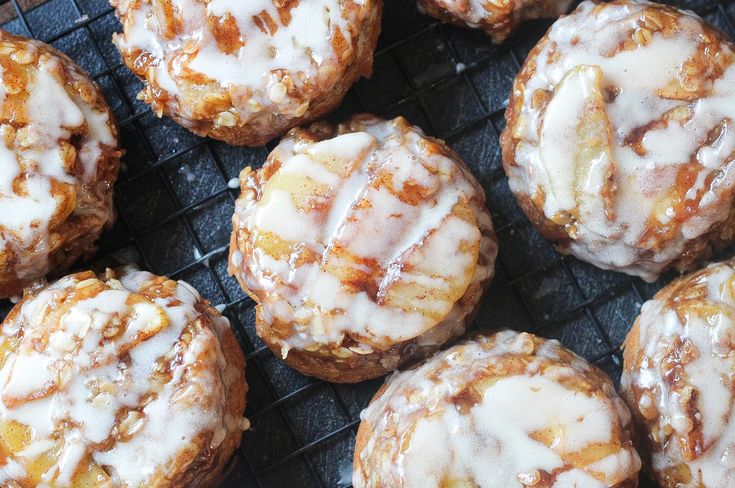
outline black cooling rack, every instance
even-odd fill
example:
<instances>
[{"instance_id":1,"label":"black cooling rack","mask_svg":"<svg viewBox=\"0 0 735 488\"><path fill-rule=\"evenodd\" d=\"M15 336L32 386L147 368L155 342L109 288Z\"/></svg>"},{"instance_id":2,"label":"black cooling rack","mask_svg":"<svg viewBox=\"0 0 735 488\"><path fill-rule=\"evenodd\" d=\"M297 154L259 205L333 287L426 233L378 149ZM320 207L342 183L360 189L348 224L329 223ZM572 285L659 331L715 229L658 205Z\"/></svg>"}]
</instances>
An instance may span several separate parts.
<instances>
[{"instance_id":1,"label":"black cooling rack","mask_svg":"<svg viewBox=\"0 0 735 488\"><path fill-rule=\"evenodd\" d=\"M230 466L226 487L350 487L353 444L360 413L381 383L381 379L356 385L334 385L301 376L277 360L255 335L253 303L226 272L227 248L237 190L228 185L245 165L260 166L271 148L244 149L197 137L166 119L157 119L136 96L142 84L123 66L110 37L121 28L106 0L51 0L29 9L24 2L0 0L0 6L15 16L1 27L11 32L40 39L64 51L91 74L100 85L120 124L122 144L127 151L116 190L117 225L103 236L96 258L83 266L98 266L117 261L134 261L150 271L188 281L228 316L247 358L247 376L250 387L246 416L253 422ZM479 329L510 327L557 339L619 380L621 366L620 345L642 302L672 278L671 273L653 285L617 273L605 272L558 253L530 225L515 202L502 169L498 141L511 82L528 51L551 24L544 21L527 24L505 44L493 47L482 33L444 25L418 13L413 0L387 0L373 79L360 81L331 119L336 121L365 110L387 116L403 115L432 135L444 138L462 155L484 187L501 246L496 276L473 327ZM735 1L690 0L671 3L694 11L735 38ZM12 307L8 301L0 301L0 319Z\"/></svg>"}]
</instances>

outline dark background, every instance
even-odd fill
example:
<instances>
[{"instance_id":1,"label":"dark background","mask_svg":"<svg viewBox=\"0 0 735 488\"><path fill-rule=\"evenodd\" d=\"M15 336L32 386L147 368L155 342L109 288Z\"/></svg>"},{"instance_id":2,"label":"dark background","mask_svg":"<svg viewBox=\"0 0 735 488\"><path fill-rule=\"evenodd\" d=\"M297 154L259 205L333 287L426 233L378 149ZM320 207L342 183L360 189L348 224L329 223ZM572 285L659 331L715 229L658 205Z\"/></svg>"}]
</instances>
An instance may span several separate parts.
<instances>
[{"instance_id":1,"label":"dark background","mask_svg":"<svg viewBox=\"0 0 735 488\"><path fill-rule=\"evenodd\" d=\"M122 144L127 151L115 193L119 218L114 228L104 234L96 258L81 266L101 266L118 261L136 261L142 268L189 282L215 305L223 305L247 358L247 376L250 389L246 415L253 423L232 463L226 487L349 487L354 437L361 412L383 380L353 385L333 385L302 376L277 360L255 335L253 303L226 272L230 220L237 192L227 185L245 165L261 166L269 150L238 148L194 136L167 119L157 119L136 96L142 84L123 66L110 36L121 28L106 0L0 1L0 19L11 19L2 26L5 30L43 40L65 52L90 73L100 85L120 124ZM503 112L513 77L530 49L551 23L542 20L525 25L504 45L494 47L481 32L447 26L418 13L413 0L386 0L382 33L375 58L375 76L357 84L331 119L338 121L351 114L368 111L388 117L403 115L433 136L444 138L462 155L486 190L500 244L496 276L473 327L477 329L514 328L557 339L604 370L618 382L621 368L620 344L644 301L673 277L671 273L653 285L614 272L605 272L558 253L531 226L514 201L501 166L498 136L504 125ZM735 33L735 2L729 1L688 0L671 3L693 10L733 37ZM13 306L7 301L0 301L0 318Z\"/></svg>"}]
</instances>

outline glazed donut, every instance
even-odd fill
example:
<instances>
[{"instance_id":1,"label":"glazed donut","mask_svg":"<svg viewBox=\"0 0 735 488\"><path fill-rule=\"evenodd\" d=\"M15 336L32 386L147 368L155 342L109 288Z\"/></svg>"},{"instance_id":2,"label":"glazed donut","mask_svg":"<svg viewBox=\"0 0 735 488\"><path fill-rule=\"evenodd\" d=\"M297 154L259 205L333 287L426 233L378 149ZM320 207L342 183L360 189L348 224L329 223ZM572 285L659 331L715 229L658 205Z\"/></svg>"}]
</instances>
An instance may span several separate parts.
<instances>
[{"instance_id":1,"label":"glazed donut","mask_svg":"<svg viewBox=\"0 0 735 488\"><path fill-rule=\"evenodd\" d=\"M354 382L383 375L410 360L434 351L463 330L494 270L497 247L483 191L456 154L441 141L429 138L402 118L386 121L362 114L336 127L323 123L291 131L272 152L261 170L246 169L240 174L241 194L236 203L230 251L230 272L257 303L257 333L273 351L302 373L337 382Z\"/></svg>"},{"instance_id":2,"label":"glazed donut","mask_svg":"<svg viewBox=\"0 0 735 488\"><path fill-rule=\"evenodd\" d=\"M692 13L643 1L619 0L598 5L584 1L574 13L557 21L529 55L515 81L506 115L507 126L501 137L504 164L510 186L530 220L564 252L604 269L621 271L651 281L667 268L688 269L707 257L714 245L733 241L733 193L735 189L735 103L735 71L732 47L720 32Z\"/></svg>"},{"instance_id":3,"label":"glazed donut","mask_svg":"<svg viewBox=\"0 0 735 488\"><path fill-rule=\"evenodd\" d=\"M354 456L353 487L358 488L399 487L503 488L636 487L641 463L632 443L630 432L630 413L604 373L564 348L555 340L546 341L527 333L504 331L459 344L435 356L416 368L393 375L379 391L361 415Z\"/></svg>"},{"instance_id":4,"label":"glazed donut","mask_svg":"<svg viewBox=\"0 0 735 488\"><path fill-rule=\"evenodd\" d=\"M482 29L488 35L494 43L500 43L507 39L519 24L527 20L546 18L555 18L565 13L572 4L572 0L418 0L419 7L429 15L443 21L456 25Z\"/></svg>"},{"instance_id":5,"label":"glazed donut","mask_svg":"<svg viewBox=\"0 0 735 488\"><path fill-rule=\"evenodd\" d=\"M643 305L641 312L625 341L624 370L621 383L624 395L640 426L642 450L654 477L663 488L718 488L735 485L735 328L735 260L707 266L709 267L671 283Z\"/></svg>"},{"instance_id":6,"label":"glazed donut","mask_svg":"<svg viewBox=\"0 0 735 488\"><path fill-rule=\"evenodd\" d=\"M146 85L139 96L150 105L157 116L165 114L194 133L238 145L260 145L300 124L314 120L335 108L355 81L371 74L374 49L380 29L382 0L246 0L111 0L123 25L123 34L113 37L125 63Z\"/></svg>"},{"instance_id":7,"label":"glazed donut","mask_svg":"<svg viewBox=\"0 0 735 488\"><path fill-rule=\"evenodd\" d=\"M245 404L244 358L227 321L188 284L130 269L98 276L91 272L76 273L25 295L3 322L0 337L0 486L15 488L50 487L87 488L91 487L160 488L191 486L213 486L234 449L238 446L246 421L242 416Z\"/></svg>"},{"instance_id":8,"label":"glazed donut","mask_svg":"<svg viewBox=\"0 0 735 488\"><path fill-rule=\"evenodd\" d=\"M103 228L113 221L112 186L117 176L120 154L114 118L96 85L68 57L45 44L0 31L0 298L18 295L24 287L48 273L63 271L81 256L90 254Z\"/></svg>"}]
</instances>

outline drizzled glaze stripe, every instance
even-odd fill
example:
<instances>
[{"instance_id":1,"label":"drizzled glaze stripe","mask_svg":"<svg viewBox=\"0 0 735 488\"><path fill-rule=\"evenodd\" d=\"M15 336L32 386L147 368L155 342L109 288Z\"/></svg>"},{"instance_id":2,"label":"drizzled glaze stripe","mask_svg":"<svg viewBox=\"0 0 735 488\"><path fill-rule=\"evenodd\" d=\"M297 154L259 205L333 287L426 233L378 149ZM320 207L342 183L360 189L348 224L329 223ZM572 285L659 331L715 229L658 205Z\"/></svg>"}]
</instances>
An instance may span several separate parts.
<instances>
[{"instance_id":1,"label":"drizzled glaze stripe","mask_svg":"<svg viewBox=\"0 0 735 488\"><path fill-rule=\"evenodd\" d=\"M735 138L735 66L731 44L694 14L644 1L622 0L598 5L584 1L573 14L558 20L529 56L514 85L513 98L506 116L510 121L503 135L504 159L511 189L522 198L524 207L565 250L601 268L618 270L652 280L673 262L689 265L708 250L708 232L716 232L728 217L733 202Z\"/></svg>"},{"instance_id":2,"label":"drizzled glaze stripe","mask_svg":"<svg viewBox=\"0 0 735 488\"><path fill-rule=\"evenodd\" d=\"M243 392L242 355L223 354L223 337L231 333L228 322L213 310L190 285L130 269L117 276L96 277L92 272L73 274L22 300L3 323L0 347L0 445L5 454L0 475L22 487L138 486L173 486L178 480L203 478L222 461L214 457L226 438L239 438L243 422L244 398L230 398L234 391ZM202 472L186 474L192 462Z\"/></svg>"},{"instance_id":3,"label":"drizzled glaze stripe","mask_svg":"<svg viewBox=\"0 0 735 488\"><path fill-rule=\"evenodd\" d=\"M412 370L394 374L362 413L355 455L353 485L357 488L401 486L481 488L508 487L567 488L571 486L598 487L636 486L640 461L629 436L630 414L605 375L565 349L557 341L544 341L528 334L505 331L489 337L482 336L451 348Z\"/></svg>"},{"instance_id":4,"label":"drizzled glaze stripe","mask_svg":"<svg viewBox=\"0 0 735 488\"><path fill-rule=\"evenodd\" d=\"M281 142L258 173L246 169L241 176L242 194L236 206L230 269L259 302L258 316L271 330L285 357L290 349L310 350L325 346L338 349L349 338L344 354L365 354L385 350L399 342L414 339L446 320L460 323L476 303L457 303L470 287L477 288L492 275L496 250L490 218L484 206L484 193L467 171L450 155L401 118L389 122L363 116L341 126L337 134L324 138L318 134L321 128L294 134Z\"/></svg>"},{"instance_id":5,"label":"drizzled glaze stripe","mask_svg":"<svg viewBox=\"0 0 735 488\"><path fill-rule=\"evenodd\" d=\"M711 265L701 271L670 284L644 305L633 329L626 340L625 364L621 384L631 407L641 423L647 440L644 445L649 451L652 468L662 487L697 488L714 488L735 485L735 423L732 416L735 411L735 346L735 263L729 261Z\"/></svg>"}]
</instances>

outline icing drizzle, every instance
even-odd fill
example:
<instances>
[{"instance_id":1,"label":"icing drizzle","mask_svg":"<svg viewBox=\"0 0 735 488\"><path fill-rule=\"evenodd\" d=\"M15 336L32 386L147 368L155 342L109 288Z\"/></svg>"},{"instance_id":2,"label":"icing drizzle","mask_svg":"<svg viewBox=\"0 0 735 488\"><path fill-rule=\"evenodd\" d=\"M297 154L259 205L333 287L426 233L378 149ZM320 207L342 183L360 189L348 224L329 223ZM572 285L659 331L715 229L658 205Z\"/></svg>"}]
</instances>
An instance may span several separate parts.
<instances>
[{"instance_id":1,"label":"icing drizzle","mask_svg":"<svg viewBox=\"0 0 735 488\"><path fill-rule=\"evenodd\" d=\"M552 222L564 228L571 240L563 244L572 254L605 269L616 269L651 280L683 254L688 244L728 218L735 175L732 168L735 152L735 91L735 70L731 46L694 14L646 2L630 0L599 5L586 1L573 14L558 20L528 60L515 85L517 122L507 128L505 137L512 137L514 162L506 164L512 191L530 196L536 207Z\"/></svg>"},{"instance_id":2,"label":"icing drizzle","mask_svg":"<svg viewBox=\"0 0 735 488\"><path fill-rule=\"evenodd\" d=\"M238 200L233 222L235 239L230 262L231 270L260 302L259 318L275 328L284 356L290 348L308 349L320 345L339 346L348 335L362 344L352 346L353 352L366 353L417 337L446 319L461 321L475 304L454 306L471 285L477 287L491 276L497 250L481 188L455 158L401 118L388 122L364 116L340 127L338 134L325 138L298 131L282 141L270 156L264 168L257 173L247 168L241 175L243 194Z\"/></svg>"},{"instance_id":3,"label":"icing drizzle","mask_svg":"<svg viewBox=\"0 0 735 488\"><path fill-rule=\"evenodd\" d=\"M376 486L469 487L611 487L636 478L641 463L628 435L630 414L607 378L584 361L566 350L557 341L543 341L528 334L505 331L492 336L462 343L434 357L415 369L394 374L361 416L361 434L368 438L356 453L353 483L356 488Z\"/></svg>"},{"instance_id":4,"label":"icing drizzle","mask_svg":"<svg viewBox=\"0 0 735 488\"><path fill-rule=\"evenodd\" d=\"M48 254L59 246L59 230L65 221L73 216L97 219L99 228L114 218L108 182L99 181L98 164L113 165L104 159L117 149L117 135L107 108L101 105L101 98L95 88L75 66L51 52L49 48L35 41L26 40L4 33L0 38L0 265L7 266L22 280L40 277L49 271Z\"/></svg>"},{"instance_id":5,"label":"icing drizzle","mask_svg":"<svg viewBox=\"0 0 735 488\"><path fill-rule=\"evenodd\" d=\"M175 475L170 466L193 461L184 455L183 461L176 457L187 447L204 441L209 449L216 449L229 431L240 428L241 420L232 417L224 403L230 383L238 378L226 363L217 337L229 327L228 321L206 306L192 286L128 268L116 279L113 274L101 279L89 272L67 276L21 302L2 325L0 384L0 445L11 452L0 469L0 478L17 481L22 486L89 486L107 486L138 487L158 477Z\"/></svg>"},{"instance_id":6,"label":"icing drizzle","mask_svg":"<svg viewBox=\"0 0 735 488\"><path fill-rule=\"evenodd\" d=\"M637 324L638 335L631 334L626 342L626 349L634 348L640 351L640 357L632 360L626 352L626 363L621 382L631 406L648 429L649 442L654 446L651 450L652 467L658 478L681 487L699 487L710 488L735 485L735 426L733 422L735 374L735 351L732 346L735 335L735 270L731 261L712 265L701 271L671 284L643 305Z\"/></svg>"}]
</instances>

